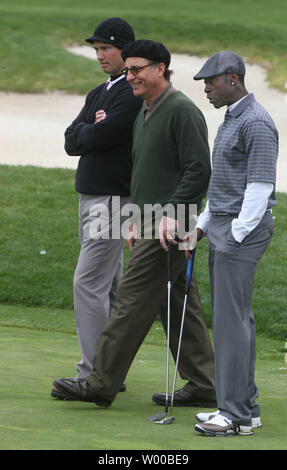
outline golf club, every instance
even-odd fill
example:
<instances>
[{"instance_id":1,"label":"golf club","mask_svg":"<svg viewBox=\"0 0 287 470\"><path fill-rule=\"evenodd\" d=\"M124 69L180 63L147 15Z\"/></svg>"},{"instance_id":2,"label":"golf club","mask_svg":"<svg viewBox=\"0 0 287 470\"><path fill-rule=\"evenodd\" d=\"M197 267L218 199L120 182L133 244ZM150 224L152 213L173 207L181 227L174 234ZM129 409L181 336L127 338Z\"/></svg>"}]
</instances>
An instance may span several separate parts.
<instances>
[{"instance_id":1,"label":"golf club","mask_svg":"<svg viewBox=\"0 0 287 470\"><path fill-rule=\"evenodd\" d=\"M168 413L168 403L169 381L169 368L170 350L170 346L169 348L170 342L170 302L171 280L171 247L169 242L167 242L168 248L168 259L167 263L168 271L168 279L167 288L168 292L167 313L167 333L166 368L166 395L165 412L164 412L148 417L147 420L152 421L156 421L161 419L165 417Z\"/></svg>"},{"instance_id":2,"label":"golf club","mask_svg":"<svg viewBox=\"0 0 287 470\"><path fill-rule=\"evenodd\" d=\"M177 372L181 345L183 329L185 314L187 298L189 291L191 283L192 273L195 255L196 247L191 252L191 257L188 258L187 269L186 273L185 286L185 291L183 311L179 338L177 354L173 383L171 399L170 408L170 416L164 418L159 420L155 420L156 424L161 424L165 425L173 423L175 421L175 417L172 414L174 396L176 383Z\"/></svg>"}]
</instances>

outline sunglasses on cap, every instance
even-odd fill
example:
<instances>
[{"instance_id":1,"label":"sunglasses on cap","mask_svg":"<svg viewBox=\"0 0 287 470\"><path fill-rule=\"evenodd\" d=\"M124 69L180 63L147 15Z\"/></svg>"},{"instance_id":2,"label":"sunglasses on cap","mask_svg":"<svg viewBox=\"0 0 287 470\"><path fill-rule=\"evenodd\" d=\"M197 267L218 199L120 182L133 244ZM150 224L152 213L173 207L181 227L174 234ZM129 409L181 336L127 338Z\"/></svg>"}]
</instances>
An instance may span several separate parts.
<instances>
[{"instance_id":1,"label":"sunglasses on cap","mask_svg":"<svg viewBox=\"0 0 287 470\"><path fill-rule=\"evenodd\" d=\"M143 66L133 66L129 68L126 68L122 70L122 74L126 76L128 75L128 72L131 72L132 75L136 76L143 68L157 64L157 62L153 62L148 64L147 64Z\"/></svg>"}]
</instances>

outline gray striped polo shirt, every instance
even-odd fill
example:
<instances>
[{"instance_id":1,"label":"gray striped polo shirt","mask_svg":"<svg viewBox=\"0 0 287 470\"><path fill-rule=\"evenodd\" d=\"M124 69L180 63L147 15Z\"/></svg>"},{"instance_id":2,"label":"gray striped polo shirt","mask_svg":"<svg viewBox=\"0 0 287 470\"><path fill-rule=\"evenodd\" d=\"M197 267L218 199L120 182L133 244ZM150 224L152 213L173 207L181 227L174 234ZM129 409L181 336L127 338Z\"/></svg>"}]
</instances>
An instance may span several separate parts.
<instances>
[{"instance_id":1,"label":"gray striped polo shirt","mask_svg":"<svg viewBox=\"0 0 287 470\"><path fill-rule=\"evenodd\" d=\"M276 163L278 155L278 132L272 119L268 113L255 99L253 94L249 94L231 111L227 110L224 121L220 126L214 144L212 159L213 168L208 191L209 207L210 211L222 211L236 214L240 212L247 184L253 182L265 182L274 183L275 188L276 174ZM275 193L274 189L268 201L268 209L276 204Z\"/></svg>"}]
</instances>

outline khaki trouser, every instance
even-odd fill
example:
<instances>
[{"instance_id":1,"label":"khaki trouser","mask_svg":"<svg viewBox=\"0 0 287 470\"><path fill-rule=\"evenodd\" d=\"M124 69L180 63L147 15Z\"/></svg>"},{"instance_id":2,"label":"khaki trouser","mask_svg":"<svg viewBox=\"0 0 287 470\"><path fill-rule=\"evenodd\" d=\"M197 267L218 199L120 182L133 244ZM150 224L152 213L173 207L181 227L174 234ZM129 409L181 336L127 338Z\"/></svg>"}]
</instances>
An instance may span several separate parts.
<instances>
[{"instance_id":1,"label":"khaki trouser","mask_svg":"<svg viewBox=\"0 0 287 470\"><path fill-rule=\"evenodd\" d=\"M166 326L167 304L167 255L162 248L158 240L138 240L133 250L125 273L119 285L113 310L99 340L96 352L93 373L86 378L98 394L112 401L116 395L127 374L129 368L144 339L158 314ZM185 388L196 393L203 393L206 398L215 399L213 352L204 319L196 281L193 276L187 304L179 365L180 376L188 381ZM176 359L184 296L186 265L185 253L172 246L171 310L171 320L170 345L173 358Z\"/></svg>"}]
</instances>

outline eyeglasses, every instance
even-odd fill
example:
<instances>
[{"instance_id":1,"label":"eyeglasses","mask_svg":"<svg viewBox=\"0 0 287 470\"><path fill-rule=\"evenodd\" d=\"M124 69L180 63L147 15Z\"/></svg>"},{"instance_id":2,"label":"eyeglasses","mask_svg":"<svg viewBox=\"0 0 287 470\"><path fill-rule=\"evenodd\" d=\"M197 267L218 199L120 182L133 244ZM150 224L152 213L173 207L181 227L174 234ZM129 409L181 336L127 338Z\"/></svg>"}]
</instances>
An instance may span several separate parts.
<instances>
[{"instance_id":1,"label":"eyeglasses","mask_svg":"<svg viewBox=\"0 0 287 470\"><path fill-rule=\"evenodd\" d=\"M158 62L153 62L143 66L133 66L129 68L126 68L122 70L122 75L123 73L126 77L128 74L129 71L130 73L131 71L132 75L137 76L140 71L144 68L150 66L154 65Z\"/></svg>"}]
</instances>

